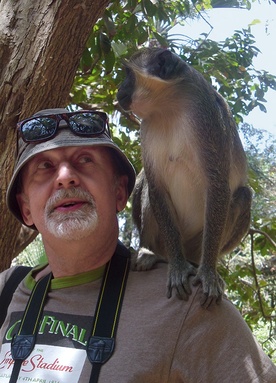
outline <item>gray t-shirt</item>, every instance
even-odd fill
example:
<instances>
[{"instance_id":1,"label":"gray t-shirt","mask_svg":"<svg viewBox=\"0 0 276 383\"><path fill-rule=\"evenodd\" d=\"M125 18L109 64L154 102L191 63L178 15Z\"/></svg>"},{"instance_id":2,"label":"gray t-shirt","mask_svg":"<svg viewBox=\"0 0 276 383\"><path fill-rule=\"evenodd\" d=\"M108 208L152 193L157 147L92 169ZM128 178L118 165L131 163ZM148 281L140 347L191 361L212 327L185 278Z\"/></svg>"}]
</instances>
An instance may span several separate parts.
<instances>
[{"instance_id":1,"label":"gray t-shirt","mask_svg":"<svg viewBox=\"0 0 276 383\"><path fill-rule=\"evenodd\" d=\"M225 297L221 304L206 310L200 306L200 287L193 287L188 303L174 297L166 299L167 265L158 263L153 270L140 272L130 271L117 333L115 351L112 357L101 369L99 383L260 383L276 383L276 368L255 341L250 330L237 310ZM86 356L86 345L101 284L103 268L71 277L53 279L43 314L35 347L32 353L22 365L19 381L51 383L89 383L91 366ZM5 323L0 331L0 383L8 383L13 363L10 353L10 343L13 335L17 330L31 290L35 282L30 273L19 286L10 305ZM0 274L0 293L12 270L12 268Z\"/></svg>"}]
</instances>

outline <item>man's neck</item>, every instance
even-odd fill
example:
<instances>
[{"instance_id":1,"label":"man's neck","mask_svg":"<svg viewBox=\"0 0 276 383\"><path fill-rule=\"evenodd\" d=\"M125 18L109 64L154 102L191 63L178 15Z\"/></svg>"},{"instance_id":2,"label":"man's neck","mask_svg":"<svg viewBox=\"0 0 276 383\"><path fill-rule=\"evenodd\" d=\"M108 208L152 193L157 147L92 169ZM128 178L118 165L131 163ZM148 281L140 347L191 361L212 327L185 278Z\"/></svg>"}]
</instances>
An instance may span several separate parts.
<instances>
[{"instance_id":1,"label":"man's neck","mask_svg":"<svg viewBox=\"0 0 276 383\"><path fill-rule=\"evenodd\" d=\"M88 238L80 241L61 241L60 239L57 241L50 241L44 240L44 245L49 263L49 267L47 272L52 271L54 278L76 275L90 270L94 270L102 266L108 262L114 253L117 243L116 237L111 238L111 236L103 242L89 240Z\"/></svg>"}]
</instances>

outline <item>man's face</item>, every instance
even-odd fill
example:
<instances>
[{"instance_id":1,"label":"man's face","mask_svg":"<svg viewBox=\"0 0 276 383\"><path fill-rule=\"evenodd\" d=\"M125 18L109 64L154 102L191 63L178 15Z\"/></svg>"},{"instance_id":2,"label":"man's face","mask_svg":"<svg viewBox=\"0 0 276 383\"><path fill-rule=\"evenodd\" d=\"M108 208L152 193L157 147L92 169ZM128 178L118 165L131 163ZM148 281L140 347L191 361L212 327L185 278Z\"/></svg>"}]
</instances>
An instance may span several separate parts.
<instances>
[{"instance_id":1,"label":"man's face","mask_svg":"<svg viewBox=\"0 0 276 383\"><path fill-rule=\"evenodd\" d=\"M68 240L79 240L96 231L106 236L106 231L114 229L117 224L116 213L124 208L127 200L127 176L116 176L110 149L99 147L70 147L51 150L38 154L25 165L22 171L22 191L16 196L25 222L29 226L34 224L40 233Z\"/></svg>"}]
</instances>

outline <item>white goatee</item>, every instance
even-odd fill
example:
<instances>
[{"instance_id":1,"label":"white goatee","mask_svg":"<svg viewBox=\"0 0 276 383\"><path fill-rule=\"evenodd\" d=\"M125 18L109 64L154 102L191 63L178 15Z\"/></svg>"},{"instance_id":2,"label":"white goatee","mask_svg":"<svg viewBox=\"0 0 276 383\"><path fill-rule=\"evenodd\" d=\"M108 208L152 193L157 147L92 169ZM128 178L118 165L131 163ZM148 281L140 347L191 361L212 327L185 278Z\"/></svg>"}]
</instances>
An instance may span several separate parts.
<instances>
[{"instance_id":1,"label":"white goatee","mask_svg":"<svg viewBox=\"0 0 276 383\"><path fill-rule=\"evenodd\" d=\"M95 230L98 224L98 216L94 199L90 193L82 189L73 187L75 188L57 190L49 199L46 204L44 216L46 226L49 232L58 238L68 240L68 241L81 239L86 237ZM79 199L84 202L85 202L82 207L75 211L70 211L66 213L55 210L55 208L63 199L73 199L75 198Z\"/></svg>"}]
</instances>

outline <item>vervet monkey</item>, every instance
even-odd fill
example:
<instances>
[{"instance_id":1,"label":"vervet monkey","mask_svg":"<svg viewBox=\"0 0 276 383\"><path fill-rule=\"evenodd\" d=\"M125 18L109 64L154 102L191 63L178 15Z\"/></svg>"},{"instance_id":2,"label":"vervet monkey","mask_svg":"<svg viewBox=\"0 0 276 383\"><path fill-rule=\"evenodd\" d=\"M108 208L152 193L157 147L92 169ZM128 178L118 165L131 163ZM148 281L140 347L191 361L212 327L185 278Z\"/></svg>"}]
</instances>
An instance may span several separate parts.
<instances>
[{"instance_id":1,"label":"vervet monkey","mask_svg":"<svg viewBox=\"0 0 276 383\"><path fill-rule=\"evenodd\" d=\"M192 284L202 284L203 294L201 303L206 308L213 302L220 302L224 289L224 283L216 269L219 256L234 249L248 230L250 221L251 192L247 185L247 165L245 155L234 120L226 102L205 79L202 75L169 50L155 48L142 50L135 54L126 65L127 75L118 92L118 101L123 109L131 111L141 119L141 145L144 170L139 174L133 197L133 219L139 230L140 240L140 247L136 261L136 269L141 270L150 268L161 258L169 261L169 271L167 285L167 296L171 297L173 288L180 299L187 299L190 293L189 276L196 275ZM195 268L194 263L200 266Z\"/></svg>"}]
</instances>

